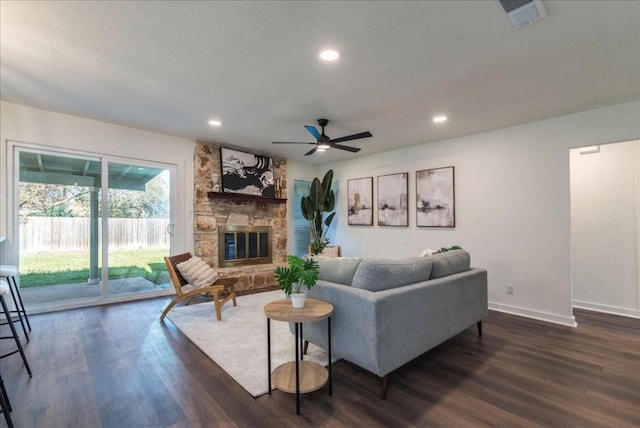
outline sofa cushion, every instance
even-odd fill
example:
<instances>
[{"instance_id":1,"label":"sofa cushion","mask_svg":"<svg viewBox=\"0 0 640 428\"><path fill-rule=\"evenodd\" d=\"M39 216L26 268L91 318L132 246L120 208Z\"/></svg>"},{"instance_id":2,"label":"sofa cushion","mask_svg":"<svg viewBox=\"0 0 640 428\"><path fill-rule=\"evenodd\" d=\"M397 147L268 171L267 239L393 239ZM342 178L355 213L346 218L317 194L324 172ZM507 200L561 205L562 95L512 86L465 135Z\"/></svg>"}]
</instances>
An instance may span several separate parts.
<instances>
[{"instance_id":1,"label":"sofa cushion","mask_svg":"<svg viewBox=\"0 0 640 428\"><path fill-rule=\"evenodd\" d=\"M415 258L395 259L363 259L356 271L352 283L353 287L360 288L372 291L379 291L428 280L430 276L432 267L432 262L430 258L413 257Z\"/></svg>"},{"instance_id":2,"label":"sofa cushion","mask_svg":"<svg viewBox=\"0 0 640 428\"><path fill-rule=\"evenodd\" d=\"M443 253L439 253L428 257L433 263L430 279L435 279L466 271L470 269L470 256L468 252L464 250L451 250Z\"/></svg>"},{"instance_id":3,"label":"sofa cushion","mask_svg":"<svg viewBox=\"0 0 640 428\"><path fill-rule=\"evenodd\" d=\"M319 265L319 275L318 279L345 285L351 285L355 272L362 260L361 258L341 258L315 257Z\"/></svg>"}]
</instances>

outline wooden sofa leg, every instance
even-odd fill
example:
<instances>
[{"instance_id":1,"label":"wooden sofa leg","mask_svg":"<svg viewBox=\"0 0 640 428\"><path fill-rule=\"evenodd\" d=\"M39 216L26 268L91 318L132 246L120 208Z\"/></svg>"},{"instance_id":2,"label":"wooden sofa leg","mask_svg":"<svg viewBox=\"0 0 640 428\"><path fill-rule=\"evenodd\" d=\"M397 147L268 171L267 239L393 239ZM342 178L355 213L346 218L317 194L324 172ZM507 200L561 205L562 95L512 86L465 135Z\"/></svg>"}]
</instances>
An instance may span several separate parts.
<instances>
[{"instance_id":1,"label":"wooden sofa leg","mask_svg":"<svg viewBox=\"0 0 640 428\"><path fill-rule=\"evenodd\" d=\"M482 337L482 323L480 320L478 323L477 321L477 325L478 335L480 337Z\"/></svg>"},{"instance_id":2,"label":"wooden sofa leg","mask_svg":"<svg viewBox=\"0 0 640 428\"><path fill-rule=\"evenodd\" d=\"M381 380L381 400L386 400L386 397L390 378L390 374L386 374Z\"/></svg>"}]
</instances>

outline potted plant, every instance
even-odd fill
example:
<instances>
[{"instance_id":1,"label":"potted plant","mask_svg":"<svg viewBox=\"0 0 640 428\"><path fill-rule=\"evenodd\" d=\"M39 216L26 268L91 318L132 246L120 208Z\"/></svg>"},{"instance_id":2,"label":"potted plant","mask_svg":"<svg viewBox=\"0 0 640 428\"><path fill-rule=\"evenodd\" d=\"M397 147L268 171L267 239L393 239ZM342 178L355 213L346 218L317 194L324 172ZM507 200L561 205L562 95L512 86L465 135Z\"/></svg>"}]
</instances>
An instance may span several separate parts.
<instances>
[{"instance_id":1,"label":"potted plant","mask_svg":"<svg viewBox=\"0 0 640 428\"><path fill-rule=\"evenodd\" d=\"M335 204L335 192L332 190L333 170L328 170L321 181L317 177L313 179L308 196L304 196L301 201L301 210L304 218L310 222L311 236L311 253L314 255L321 253L325 247L329 244L329 239L325 236L336 213L334 212Z\"/></svg>"},{"instance_id":2,"label":"potted plant","mask_svg":"<svg viewBox=\"0 0 640 428\"><path fill-rule=\"evenodd\" d=\"M280 266L275 269L275 277L281 288L286 294L291 296L293 307L298 308L304 307L306 293L303 287L310 289L316 284L319 272L319 267L317 262L311 258L305 258L293 255L287 257L288 267Z\"/></svg>"}]
</instances>

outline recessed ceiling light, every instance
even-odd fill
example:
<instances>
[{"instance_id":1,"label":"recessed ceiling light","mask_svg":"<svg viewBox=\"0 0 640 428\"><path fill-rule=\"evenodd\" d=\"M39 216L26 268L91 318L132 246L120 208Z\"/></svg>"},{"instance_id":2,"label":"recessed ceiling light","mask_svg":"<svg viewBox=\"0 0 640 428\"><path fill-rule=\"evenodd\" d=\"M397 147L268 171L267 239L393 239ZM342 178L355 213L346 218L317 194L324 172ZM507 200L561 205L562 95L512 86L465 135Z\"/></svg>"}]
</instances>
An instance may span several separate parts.
<instances>
[{"instance_id":1,"label":"recessed ceiling light","mask_svg":"<svg viewBox=\"0 0 640 428\"><path fill-rule=\"evenodd\" d=\"M326 61L334 61L338 59L340 55L338 51L330 49L327 49L320 52L320 58Z\"/></svg>"},{"instance_id":2,"label":"recessed ceiling light","mask_svg":"<svg viewBox=\"0 0 640 428\"><path fill-rule=\"evenodd\" d=\"M447 121L448 120L447 116L443 115L437 115L439 116L434 116L433 119L432 119L434 123L443 123Z\"/></svg>"},{"instance_id":3,"label":"recessed ceiling light","mask_svg":"<svg viewBox=\"0 0 640 428\"><path fill-rule=\"evenodd\" d=\"M212 126L217 127L221 126L221 121L213 119L214 120L209 120L208 123Z\"/></svg>"}]
</instances>

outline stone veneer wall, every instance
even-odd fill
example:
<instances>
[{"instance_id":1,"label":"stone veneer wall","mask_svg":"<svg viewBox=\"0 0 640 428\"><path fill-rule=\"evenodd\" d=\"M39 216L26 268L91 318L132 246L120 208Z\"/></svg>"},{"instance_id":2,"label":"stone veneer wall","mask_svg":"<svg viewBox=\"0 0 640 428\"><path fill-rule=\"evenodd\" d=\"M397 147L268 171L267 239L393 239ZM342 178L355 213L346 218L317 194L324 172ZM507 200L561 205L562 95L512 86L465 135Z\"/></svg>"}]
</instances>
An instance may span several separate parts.
<instances>
[{"instance_id":1,"label":"stone veneer wall","mask_svg":"<svg viewBox=\"0 0 640 428\"><path fill-rule=\"evenodd\" d=\"M275 285L274 270L276 266L286 263L287 228L286 215L286 203L263 202L254 200L241 201L221 198L210 200L207 193L211 191L221 192L221 164L219 144L196 141L194 164L194 228L195 254L202 258L218 271L221 277L237 277L236 290L245 290ZM218 225L248 225L272 227L272 264L262 264L224 268L218 268ZM276 192L277 197L286 199L286 159L273 157L274 179L278 184ZM242 148L228 147L244 151L248 150Z\"/></svg>"}]
</instances>

